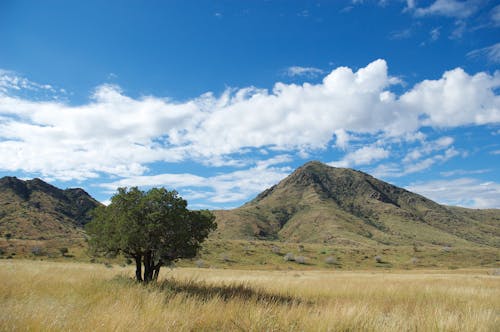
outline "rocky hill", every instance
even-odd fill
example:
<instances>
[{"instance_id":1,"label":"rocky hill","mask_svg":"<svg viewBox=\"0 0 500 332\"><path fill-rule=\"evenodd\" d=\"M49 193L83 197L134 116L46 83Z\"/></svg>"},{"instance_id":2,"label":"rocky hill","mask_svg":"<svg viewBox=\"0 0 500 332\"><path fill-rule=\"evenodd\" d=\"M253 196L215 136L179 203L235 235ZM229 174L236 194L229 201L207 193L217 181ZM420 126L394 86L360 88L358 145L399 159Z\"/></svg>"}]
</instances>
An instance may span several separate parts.
<instances>
[{"instance_id":1,"label":"rocky hill","mask_svg":"<svg viewBox=\"0 0 500 332\"><path fill-rule=\"evenodd\" d=\"M2 177L0 181L0 236L9 238L28 239L48 239L62 237L82 237L82 226L90 220L89 212L100 204L81 188L61 190L39 179L23 181L15 177Z\"/></svg>"},{"instance_id":2,"label":"rocky hill","mask_svg":"<svg viewBox=\"0 0 500 332\"><path fill-rule=\"evenodd\" d=\"M500 247L500 210L476 210L443 206L422 196L379 180L365 173L356 170L330 167L319 162L308 162L278 184L264 191L253 200L241 207L233 210L215 212L219 226L218 234L221 238L240 239L272 239L290 242L301 242L355 245L361 244L372 245L406 245L473 246Z\"/></svg>"}]
</instances>

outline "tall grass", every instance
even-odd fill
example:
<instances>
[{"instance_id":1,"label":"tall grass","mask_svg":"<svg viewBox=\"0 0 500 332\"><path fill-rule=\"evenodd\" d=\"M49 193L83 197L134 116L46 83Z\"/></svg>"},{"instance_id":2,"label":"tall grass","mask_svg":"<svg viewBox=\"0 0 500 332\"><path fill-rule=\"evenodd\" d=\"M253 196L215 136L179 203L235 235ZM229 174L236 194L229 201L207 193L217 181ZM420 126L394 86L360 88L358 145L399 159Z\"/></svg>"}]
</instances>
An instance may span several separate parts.
<instances>
[{"instance_id":1,"label":"tall grass","mask_svg":"<svg viewBox=\"0 0 500 332\"><path fill-rule=\"evenodd\" d=\"M385 273L377 272L253 271L200 269L178 269L163 272L163 278L158 284L146 287L132 282L132 269L119 267L107 268L103 265L30 261L1 260L0 268L0 330L11 331L153 331L241 330L248 331L345 331L359 330L372 331L496 331L500 325L500 277L487 274L485 270L470 271L418 272Z\"/></svg>"}]
</instances>

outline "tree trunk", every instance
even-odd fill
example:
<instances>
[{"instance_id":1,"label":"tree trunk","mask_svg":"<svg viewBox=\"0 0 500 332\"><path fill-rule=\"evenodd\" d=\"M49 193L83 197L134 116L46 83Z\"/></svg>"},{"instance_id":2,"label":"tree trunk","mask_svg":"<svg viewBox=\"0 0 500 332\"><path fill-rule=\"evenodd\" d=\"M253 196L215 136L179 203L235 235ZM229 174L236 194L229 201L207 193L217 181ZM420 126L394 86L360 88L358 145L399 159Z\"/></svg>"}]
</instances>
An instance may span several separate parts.
<instances>
[{"instance_id":1,"label":"tree trunk","mask_svg":"<svg viewBox=\"0 0 500 332\"><path fill-rule=\"evenodd\" d=\"M153 280L156 282L158 279L159 272L161 267L161 263L159 263L154 267L154 271Z\"/></svg>"},{"instance_id":2,"label":"tree trunk","mask_svg":"<svg viewBox=\"0 0 500 332\"><path fill-rule=\"evenodd\" d=\"M145 253L144 258L144 283L149 283L153 278L153 272L154 272L151 252L149 251Z\"/></svg>"},{"instance_id":3,"label":"tree trunk","mask_svg":"<svg viewBox=\"0 0 500 332\"><path fill-rule=\"evenodd\" d=\"M142 260L140 255L136 255L138 256L134 256L136 264L136 277L137 281L141 282L143 281L142 274Z\"/></svg>"}]
</instances>

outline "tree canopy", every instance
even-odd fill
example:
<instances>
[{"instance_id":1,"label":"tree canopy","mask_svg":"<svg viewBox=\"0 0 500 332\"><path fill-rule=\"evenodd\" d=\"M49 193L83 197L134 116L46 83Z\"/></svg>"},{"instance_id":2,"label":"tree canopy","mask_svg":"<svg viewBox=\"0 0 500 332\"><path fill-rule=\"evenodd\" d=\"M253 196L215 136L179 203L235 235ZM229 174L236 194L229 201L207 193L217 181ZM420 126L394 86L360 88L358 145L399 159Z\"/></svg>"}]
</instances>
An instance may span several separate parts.
<instances>
[{"instance_id":1,"label":"tree canopy","mask_svg":"<svg viewBox=\"0 0 500 332\"><path fill-rule=\"evenodd\" d=\"M149 282L157 279L161 266L169 265L181 258L192 258L196 256L202 242L206 239L210 232L216 229L215 217L208 211L192 211L187 209L187 202L179 196L176 191L170 191L163 188L154 188L146 192L135 187L128 189L124 188L119 188L117 193L113 196L109 205L99 207L94 211L93 220L85 227L90 238L89 243L92 250L97 254L115 255L122 253L126 256L134 259L136 264L136 277L138 281Z\"/></svg>"}]
</instances>

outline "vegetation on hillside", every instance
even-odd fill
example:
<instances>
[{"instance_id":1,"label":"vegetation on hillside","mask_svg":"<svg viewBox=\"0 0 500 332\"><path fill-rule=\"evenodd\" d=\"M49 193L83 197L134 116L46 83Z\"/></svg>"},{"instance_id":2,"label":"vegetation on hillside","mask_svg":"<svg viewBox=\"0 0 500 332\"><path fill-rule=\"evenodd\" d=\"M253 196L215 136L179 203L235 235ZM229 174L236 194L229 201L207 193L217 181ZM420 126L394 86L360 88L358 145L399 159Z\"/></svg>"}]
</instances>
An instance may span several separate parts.
<instances>
[{"instance_id":1,"label":"vegetation on hillside","mask_svg":"<svg viewBox=\"0 0 500 332\"><path fill-rule=\"evenodd\" d=\"M81 226L90 220L90 212L101 204L80 188L61 190L39 179L23 181L14 177L2 177L0 181L0 237L8 237L13 239L31 241L53 241L82 240L84 235Z\"/></svg>"},{"instance_id":2,"label":"vegetation on hillside","mask_svg":"<svg viewBox=\"0 0 500 332\"><path fill-rule=\"evenodd\" d=\"M250 202L239 208L227 211L215 211L219 228L219 238L242 239L269 239L287 242L303 242L358 246L363 245L375 246L380 245L395 246L430 245L470 247L500 247L500 210L491 210L487 213L468 209L448 208L423 197L374 178L367 174L350 169L336 168L317 162L310 162L301 167L278 184L263 192Z\"/></svg>"}]
</instances>

